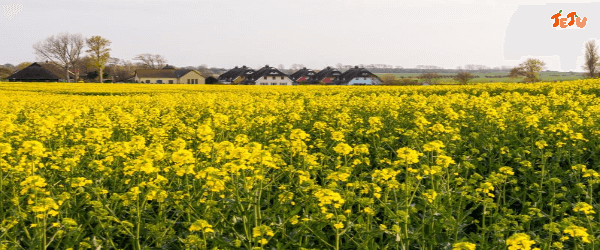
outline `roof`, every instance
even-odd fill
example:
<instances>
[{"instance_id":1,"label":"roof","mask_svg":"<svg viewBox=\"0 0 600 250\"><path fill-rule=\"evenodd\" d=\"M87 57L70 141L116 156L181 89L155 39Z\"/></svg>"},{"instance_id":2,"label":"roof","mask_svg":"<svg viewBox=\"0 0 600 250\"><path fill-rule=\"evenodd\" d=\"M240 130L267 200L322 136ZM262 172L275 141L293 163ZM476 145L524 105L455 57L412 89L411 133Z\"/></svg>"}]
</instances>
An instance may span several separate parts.
<instances>
[{"instance_id":1,"label":"roof","mask_svg":"<svg viewBox=\"0 0 600 250\"><path fill-rule=\"evenodd\" d=\"M337 83L340 84L347 84L353 79L357 77L367 77L376 78L380 80L376 75L367 70L363 68L358 68L360 67L356 66L355 67L344 72L338 79Z\"/></svg>"},{"instance_id":2,"label":"roof","mask_svg":"<svg viewBox=\"0 0 600 250\"><path fill-rule=\"evenodd\" d=\"M195 72L202 76L203 75L199 72L195 70L191 69L181 69L177 70L173 68L166 69L164 68L162 69L138 69L136 72L137 77L140 78L142 77L147 78L178 78L182 77L190 72L194 71Z\"/></svg>"},{"instance_id":3,"label":"roof","mask_svg":"<svg viewBox=\"0 0 600 250\"><path fill-rule=\"evenodd\" d=\"M252 69L244 65L242 68L236 66L236 67L220 75L218 78L219 81L223 81L230 82L243 75L251 75L255 73L256 72Z\"/></svg>"},{"instance_id":4,"label":"roof","mask_svg":"<svg viewBox=\"0 0 600 250\"><path fill-rule=\"evenodd\" d=\"M65 71L58 66L54 64L50 63L39 63L35 62L27 67L21 70L16 72L8 77L7 79L24 80L56 80L65 79ZM69 72L72 76L72 72Z\"/></svg>"},{"instance_id":5,"label":"roof","mask_svg":"<svg viewBox=\"0 0 600 250\"><path fill-rule=\"evenodd\" d=\"M323 80L324 78L329 77L335 77L337 78L341 76L342 74L343 73L334 68L328 67L318 72L316 76L315 77L315 81L318 82Z\"/></svg>"},{"instance_id":6,"label":"roof","mask_svg":"<svg viewBox=\"0 0 600 250\"><path fill-rule=\"evenodd\" d=\"M303 68L290 75L290 79L294 81L295 81L303 77L313 77L318 73L316 73L311 69Z\"/></svg>"},{"instance_id":7,"label":"roof","mask_svg":"<svg viewBox=\"0 0 600 250\"><path fill-rule=\"evenodd\" d=\"M251 74L248 74L248 76L245 80L240 83L243 84L250 84L254 83L259 79L263 77L269 76L278 77L276 76L286 77L290 78L289 77L288 75L282 72L276 68L275 67L271 67L267 64L266 66L258 70Z\"/></svg>"},{"instance_id":8,"label":"roof","mask_svg":"<svg viewBox=\"0 0 600 250\"><path fill-rule=\"evenodd\" d=\"M174 69L158 69L160 70L154 69L137 69L136 72L137 77L152 78L177 78L176 73L175 75L176 70Z\"/></svg>"}]
</instances>

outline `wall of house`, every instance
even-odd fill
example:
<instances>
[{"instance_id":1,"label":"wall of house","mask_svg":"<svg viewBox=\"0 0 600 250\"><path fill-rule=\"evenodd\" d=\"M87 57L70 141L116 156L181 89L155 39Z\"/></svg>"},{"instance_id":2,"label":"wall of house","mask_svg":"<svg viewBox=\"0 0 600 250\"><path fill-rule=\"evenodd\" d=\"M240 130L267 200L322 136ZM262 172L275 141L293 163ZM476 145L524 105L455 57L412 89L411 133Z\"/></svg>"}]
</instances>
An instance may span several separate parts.
<instances>
[{"instance_id":1,"label":"wall of house","mask_svg":"<svg viewBox=\"0 0 600 250\"><path fill-rule=\"evenodd\" d=\"M188 83L188 79L198 79L198 84L205 84L205 78L201 76L201 75L194 71L191 71L184 75L185 76L180 77L179 83L182 84L186 84Z\"/></svg>"},{"instance_id":2,"label":"wall of house","mask_svg":"<svg viewBox=\"0 0 600 250\"><path fill-rule=\"evenodd\" d=\"M265 80L265 77L261 77L261 78L256 80L256 85L293 85L293 81L287 77L283 77L285 79L281 79L282 77L280 76L275 76L275 79L273 79L273 76L267 76Z\"/></svg>"},{"instance_id":3,"label":"wall of house","mask_svg":"<svg viewBox=\"0 0 600 250\"><path fill-rule=\"evenodd\" d=\"M158 80L162 80L162 83L165 84L169 84L169 80L172 80L174 84L177 83L177 78L149 78L145 77L137 78L136 76L136 81L144 83L146 83L147 80L150 80L150 83L157 83Z\"/></svg>"},{"instance_id":4,"label":"wall of house","mask_svg":"<svg viewBox=\"0 0 600 250\"><path fill-rule=\"evenodd\" d=\"M366 79L363 77L356 77L347 84L350 85L370 85L379 84L379 81L370 77L366 77Z\"/></svg>"}]
</instances>

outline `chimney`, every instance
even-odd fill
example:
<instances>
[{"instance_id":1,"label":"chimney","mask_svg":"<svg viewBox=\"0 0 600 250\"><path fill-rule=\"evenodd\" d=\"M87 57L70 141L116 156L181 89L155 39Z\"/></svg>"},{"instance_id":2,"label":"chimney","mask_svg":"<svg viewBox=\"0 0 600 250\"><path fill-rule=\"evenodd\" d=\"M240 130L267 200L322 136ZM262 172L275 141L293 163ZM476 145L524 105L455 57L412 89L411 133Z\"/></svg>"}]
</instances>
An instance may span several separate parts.
<instances>
[{"instance_id":1,"label":"chimney","mask_svg":"<svg viewBox=\"0 0 600 250\"><path fill-rule=\"evenodd\" d=\"M355 66L355 69L358 69L358 66Z\"/></svg>"},{"instance_id":2,"label":"chimney","mask_svg":"<svg viewBox=\"0 0 600 250\"><path fill-rule=\"evenodd\" d=\"M264 66L267 68L269 68L269 65Z\"/></svg>"}]
</instances>

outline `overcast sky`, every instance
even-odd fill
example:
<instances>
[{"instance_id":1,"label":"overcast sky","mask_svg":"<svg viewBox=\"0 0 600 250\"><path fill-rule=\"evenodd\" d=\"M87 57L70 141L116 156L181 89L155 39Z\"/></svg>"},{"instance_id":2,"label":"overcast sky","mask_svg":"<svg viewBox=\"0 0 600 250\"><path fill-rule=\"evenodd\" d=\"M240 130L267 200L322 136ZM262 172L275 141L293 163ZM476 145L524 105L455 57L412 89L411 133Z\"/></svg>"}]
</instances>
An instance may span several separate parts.
<instances>
[{"instance_id":1,"label":"overcast sky","mask_svg":"<svg viewBox=\"0 0 600 250\"><path fill-rule=\"evenodd\" d=\"M161 54L166 57L169 63L178 67L205 65L226 68L245 65L257 68L266 65L277 66L282 63L286 68L295 63L318 69L329 65L386 64L408 68L418 65L434 65L446 68L454 68L468 64L480 64L492 67L506 65L515 66L529 56L544 60L550 70L581 71L584 41L600 38L600 4L585 1L481 0L442 0L438 1L372 0L149 0L0 0L1 5L23 4L23 9L10 20L4 16L0 17L0 64L37 60L31 47L34 43L61 32L80 33L84 36L100 35L112 41L112 57L129 60L141 53ZM576 11L579 17L588 17L586 28L571 27L561 30L552 27L553 21L550 17L562 9L564 18L569 12Z\"/></svg>"}]
</instances>

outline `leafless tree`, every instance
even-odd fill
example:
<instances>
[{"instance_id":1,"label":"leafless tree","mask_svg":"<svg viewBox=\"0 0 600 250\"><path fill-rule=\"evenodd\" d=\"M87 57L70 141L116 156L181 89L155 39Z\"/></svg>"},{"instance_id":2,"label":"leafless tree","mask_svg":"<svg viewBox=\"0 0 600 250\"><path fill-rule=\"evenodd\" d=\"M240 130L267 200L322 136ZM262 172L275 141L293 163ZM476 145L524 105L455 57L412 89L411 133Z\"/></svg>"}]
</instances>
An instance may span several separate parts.
<instances>
[{"instance_id":1,"label":"leafless tree","mask_svg":"<svg viewBox=\"0 0 600 250\"><path fill-rule=\"evenodd\" d=\"M213 76L214 73L210 70L206 64L201 64L197 69L201 74L202 76L206 78L212 76Z\"/></svg>"},{"instance_id":2,"label":"leafless tree","mask_svg":"<svg viewBox=\"0 0 600 250\"><path fill-rule=\"evenodd\" d=\"M429 73L425 73L421 74L418 78L420 78L423 82L431 84L437 84L439 81L440 77L441 76L436 73L431 72Z\"/></svg>"},{"instance_id":3,"label":"leafless tree","mask_svg":"<svg viewBox=\"0 0 600 250\"><path fill-rule=\"evenodd\" d=\"M461 84L465 85L466 84L472 79L475 77L469 72L459 69L459 73L458 71L457 76L455 79L457 81Z\"/></svg>"},{"instance_id":4,"label":"leafless tree","mask_svg":"<svg viewBox=\"0 0 600 250\"><path fill-rule=\"evenodd\" d=\"M66 81L69 81L69 69L75 66L80 59L81 53L85 45L85 39L79 34L60 33L58 36L51 36L42 41L37 42L33 46L35 53L44 60L50 61L63 67L65 70Z\"/></svg>"},{"instance_id":5,"label":"leafless tree","mask_svg":"<svg viewBox=\"0 0 600 250\"><path fill-rule=\"evenodd\" d=\"M476 69L476 65L471 64L467 64L466 66L465 64L465 69L468 71L474 71Z\"/></svg>"},{"instance_id":6,"label":"leafless tree","mask_svg":"<svg viewBox=\"0 0 600 250\"><path fill-rule=\"evenodd\" d=\"M166 65L167 61L162 55L145 53L146 54L140 54L133 58L133 60L141 61L142 64L147 68L156 69L160 69L162 68Z\"/></svg>"},{"instance_id":7,"label":"leafless tree","mask_svg":"<svg viewBox=\"0 0 600 250\"><path fill-rule=\"evenodd\" d=\"M600 62L600 57L598 53L598 47L595 42L595 40L591 40L585 43L585 62L583 66L584 69L589 72L590 77L594 77L595 76L597 71L600 67L599 60Z\"/></svg>"}]
</instances>

